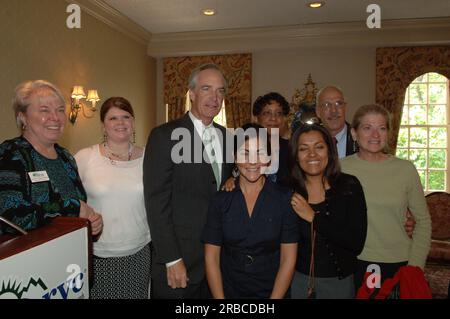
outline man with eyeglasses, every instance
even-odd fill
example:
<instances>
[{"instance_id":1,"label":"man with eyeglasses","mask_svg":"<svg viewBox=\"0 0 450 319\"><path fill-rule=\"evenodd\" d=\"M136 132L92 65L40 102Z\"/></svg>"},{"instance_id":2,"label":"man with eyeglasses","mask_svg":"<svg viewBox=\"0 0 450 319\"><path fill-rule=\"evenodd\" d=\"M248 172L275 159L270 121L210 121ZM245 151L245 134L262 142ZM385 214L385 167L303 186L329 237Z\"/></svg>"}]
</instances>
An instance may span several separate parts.
<instances>
[{"instance_id":1,"label":"man with eyeglasses","mask_svg":"<svg viewBox=\"0 0 450 319\"><path fill-rule=\"evenodd\" d=\"M339 158L343 158L356 152L356 145L350 133L350 124L345 121L346 103L342 91L334 86L326 86L317 93L316 104L316 114L321 120L335 139Z\"/></svg>"},{"instance_id":2,"label":"man with eyeglasses","mask_svg":"<svg viewBox=\"0 0 450 319\"><path fill-rule=\"evenodd\" d=\"M326 86L317 92L316 101L316 114L327 128L335 140L339 158L343 158L350 155L354 154L357 150L356 144L351 135L350 130L351 129L350 124L345 121L346 103L342 91L338 88L334 86ZM411 238L416 223L414 218L408 210L405 214L407 218L404 225L405 230Z\"/></svg>"}]
</instances>

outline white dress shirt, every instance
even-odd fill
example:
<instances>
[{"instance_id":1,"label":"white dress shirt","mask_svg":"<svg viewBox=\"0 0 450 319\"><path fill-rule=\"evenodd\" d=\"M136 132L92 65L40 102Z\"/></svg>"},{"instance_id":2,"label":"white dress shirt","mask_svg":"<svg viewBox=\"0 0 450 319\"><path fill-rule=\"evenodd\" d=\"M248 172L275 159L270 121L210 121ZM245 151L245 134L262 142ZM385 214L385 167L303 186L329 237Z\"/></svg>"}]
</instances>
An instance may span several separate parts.
<instances>
[{"instance_id":1,"label":"white dress shirt","mask_svg":"<svg viewBox=\"0 0 450 319\"><path fill-rule=\"evenodd\" d=\"M212 141L213 146L217 163L219 168L219 175L222 176L222 165L223 160L222 151L222 146L220 142L218 132L217 134L218 129L214 129L213 132L214 137ZM204 131L206 127L201 120L197 119L190 111L188 114L190 118L194 125L196 131L202 140ZM166 268L174 265L178 262L182 260L182 257L174 261L166 263ZM210 150L207 150L208 156L211 156ZM208 126L208 127L213 125L212 121ZM223 135L222 138L226 138Z\"/></svg>"},{"instance_id":2,"label":"white dress shirt","mask_svg":"<svg viewBox=\"0 0 450 319\"><path fill-rule=\"evenodd\" d=\"M338 156L339 158L343 158L346 157L346 152L347 136L348 128L347 130L347 125L344 125L344 128L338 133L337 133L335 137L337 141L337 146Z\"/></svg>"}]
</instances>

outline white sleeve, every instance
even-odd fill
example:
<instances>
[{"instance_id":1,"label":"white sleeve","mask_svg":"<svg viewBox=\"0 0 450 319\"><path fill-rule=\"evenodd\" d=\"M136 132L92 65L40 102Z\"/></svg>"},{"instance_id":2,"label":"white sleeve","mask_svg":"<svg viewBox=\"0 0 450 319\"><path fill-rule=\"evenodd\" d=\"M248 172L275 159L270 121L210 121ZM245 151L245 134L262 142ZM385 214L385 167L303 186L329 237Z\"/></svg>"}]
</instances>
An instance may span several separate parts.
<instances>
[{"instance_id":1,"label":"white sleeve","mask_svg":"<svg viewBox=\"0 0 450 319\"><path fill-rule=\"evenodd\" d=\"M82 149L75 154L74 157L76 161L78 169L78 172L82 181L84 179L84 175L88 166L88 162L91 156L92 147L90 147Z\"/></svg>"},{"instance_id":2,"label":"white sleeve","mask_svg":"<svg viewBox=\"0 0 450 319\"><path fill-rule=\"evenodd\" d=\"M170 267L174 265L183 259L181 258L180 258L176 260L171 262L166 263L166 268Z\"/></svg>"}]
</instances>

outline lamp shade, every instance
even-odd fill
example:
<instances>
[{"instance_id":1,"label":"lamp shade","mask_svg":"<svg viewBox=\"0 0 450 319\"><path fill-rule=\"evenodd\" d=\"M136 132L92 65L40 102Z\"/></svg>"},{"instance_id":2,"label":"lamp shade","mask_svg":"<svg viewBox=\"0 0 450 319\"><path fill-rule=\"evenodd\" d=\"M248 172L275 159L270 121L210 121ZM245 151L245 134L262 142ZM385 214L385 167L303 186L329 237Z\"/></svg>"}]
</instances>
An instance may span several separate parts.
<instances>
[{"instance_id":1,"label":"lamp shade","mask_svg":"<svg viewBox=\"0 0 450 319\"><path fill-rule=\"evenodd\" d=\"M84 90L82 86L74 86L73 89L71 96L72 98L77 99L81 99L86 97Z\"/></svg>"},{"instance_id":2,"label":"lamp shade","mask_svg":"<svg viewBox=\"0 0 450 319\"><path fill-rule=\"evenodd\" d=\"M95 102L99 101L100 99L98 95L97 90L88 90L88 94L86 100L90 102L94 101Z\"/></svg>"}]
</instances>

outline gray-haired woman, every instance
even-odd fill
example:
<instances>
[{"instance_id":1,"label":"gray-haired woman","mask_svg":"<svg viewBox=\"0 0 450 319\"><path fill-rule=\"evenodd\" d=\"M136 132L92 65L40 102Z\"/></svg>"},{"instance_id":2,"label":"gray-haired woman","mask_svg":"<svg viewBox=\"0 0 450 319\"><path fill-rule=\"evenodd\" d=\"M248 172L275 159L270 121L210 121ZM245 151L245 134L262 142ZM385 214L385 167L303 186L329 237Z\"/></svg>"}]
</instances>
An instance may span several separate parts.
<instances>
[{"instance_id":1,"label":"gray-haired woman","mask_svg":"<svg viewBox=\"0 0 450 319\"><path fill-rule=\"evenodd\" d=\"M66 117L64 98L58 89L51 83L41 80L23 82L17 86L13 100L13 107L17 123L22 131L21 136L5 141L0 145L0 215L26 230L31 230L46 224L53 218L59 216L66 216L87 218L91 223L93 236L99 234L103 226L102 217L86 204L86 194L80 179L75 161L69 152L56 143L63 133ZM7 233L13 230L7 226L1 224L0 233Z\"/></svg>"}]
</instances>

